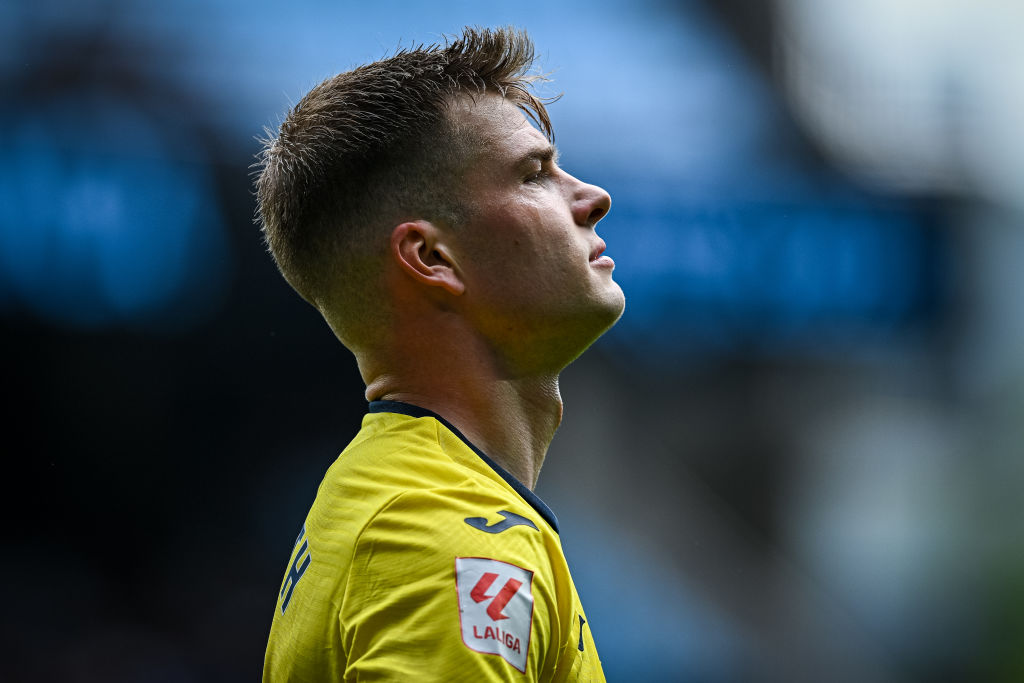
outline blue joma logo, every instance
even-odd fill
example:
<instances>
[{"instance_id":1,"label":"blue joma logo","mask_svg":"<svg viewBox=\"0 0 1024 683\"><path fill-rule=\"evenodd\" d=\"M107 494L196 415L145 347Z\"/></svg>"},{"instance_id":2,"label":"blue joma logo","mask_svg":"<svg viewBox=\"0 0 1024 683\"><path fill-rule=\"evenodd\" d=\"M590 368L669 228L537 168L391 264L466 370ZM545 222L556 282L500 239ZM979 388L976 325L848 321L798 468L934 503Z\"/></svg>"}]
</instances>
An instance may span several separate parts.
<instances>
[{"instance_id":1,"label":"blue joma logo","mask_svg":"<svg viewBox=\"0 0 1024 683\"><path fill-rule=\"evenodd\" d=\"M482 531L493 534L498 534L512 527L520 525L526 526L537 529L536 525L529 519L520 515L504 510L497 511L505 519L488 526L486 518L480 517L476 517L466 518L464 521L471 526Z\"/></svg>"}]
</instances>

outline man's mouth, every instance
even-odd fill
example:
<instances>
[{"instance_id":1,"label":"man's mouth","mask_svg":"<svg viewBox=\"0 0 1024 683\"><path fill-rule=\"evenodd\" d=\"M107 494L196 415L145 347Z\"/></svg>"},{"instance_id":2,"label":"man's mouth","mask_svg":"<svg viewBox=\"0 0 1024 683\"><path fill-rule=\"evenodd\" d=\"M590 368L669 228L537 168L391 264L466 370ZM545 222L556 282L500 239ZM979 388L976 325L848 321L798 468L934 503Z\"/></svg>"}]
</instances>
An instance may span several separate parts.
<instances>
[{"instance_id":1,"label":"man's mouth","mask_svg":"<svg viewBox=\"0 0 1024 683\"><path fill-rule=\"evenodd\" d=\"M603 240L599 240L593 251L591 252L589 260L591 265L602 267L609 267L614 268L614 262L610 257L602 255L606 249L606 245Z\"/></svg>"}]
</instances>

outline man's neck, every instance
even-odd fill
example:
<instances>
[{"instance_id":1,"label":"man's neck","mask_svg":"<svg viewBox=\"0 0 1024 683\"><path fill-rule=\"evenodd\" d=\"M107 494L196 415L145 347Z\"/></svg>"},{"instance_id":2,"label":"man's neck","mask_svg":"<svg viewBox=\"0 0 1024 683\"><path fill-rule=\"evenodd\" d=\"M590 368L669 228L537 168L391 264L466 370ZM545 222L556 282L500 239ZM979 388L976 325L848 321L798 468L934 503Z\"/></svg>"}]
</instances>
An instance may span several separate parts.
<instances>
[{"instance_id":1,"label":"man's neck","mask_svg":"<svg viewBox=\"0 0 1024 683\"><path fill-rule=\"evenodd\" d=\"M511 379L500 378L468 357L448 355L449 362L432 363L423 358L401 370L367 376L366 399L371 400L389 400L405 402L431 411L443 417L462 432L475 445L530 489L534 488L548 448L561 421L563 408L557 375Z\"/></svg>"}]
</instances>

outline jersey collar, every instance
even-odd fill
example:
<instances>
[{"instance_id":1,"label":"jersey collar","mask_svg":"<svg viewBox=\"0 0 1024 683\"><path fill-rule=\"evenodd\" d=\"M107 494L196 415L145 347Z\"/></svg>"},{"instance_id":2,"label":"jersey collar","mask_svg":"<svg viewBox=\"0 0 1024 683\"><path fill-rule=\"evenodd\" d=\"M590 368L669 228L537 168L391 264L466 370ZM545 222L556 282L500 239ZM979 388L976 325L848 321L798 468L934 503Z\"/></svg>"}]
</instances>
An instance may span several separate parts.
<instances>
[{"instance_id":1,"label":"jersey collar","mask_svg":"<svg viewBox=\"0 0 1024 683\"><path fill-rule=\"evenodd\" d=\"M378 401L369 402L369 413L395 413L407 415L415 418L430 417L435 419L442 424L461 440L517 492L526 502L530 504L555 531L559 531L557 518L550 508L532 491L511 474L499 465L465 437L460 431L444 418L429 410L407 403L395 401Z\"/></svg>"}]
</instances>

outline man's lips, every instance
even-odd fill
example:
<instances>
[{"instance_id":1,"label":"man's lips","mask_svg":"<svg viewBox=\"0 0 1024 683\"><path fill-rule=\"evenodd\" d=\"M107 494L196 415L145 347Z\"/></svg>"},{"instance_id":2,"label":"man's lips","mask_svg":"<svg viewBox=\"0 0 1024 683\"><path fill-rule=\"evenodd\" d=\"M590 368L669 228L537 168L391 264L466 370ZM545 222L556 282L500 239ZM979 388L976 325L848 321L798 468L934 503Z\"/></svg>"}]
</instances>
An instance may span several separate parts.
<instances>
[{"instance_id":1,"label":"man's lips","mask_svg":"<svg viewBox=\"0 0 1024 683\"><path fill-rule=\"evenodd\" d=\"M590 255L590 264L594 266L614 268L614 262L610 257L602 255L607 247L603 240L599 240L599 241Z\"/></svg>"}]
</instances>

